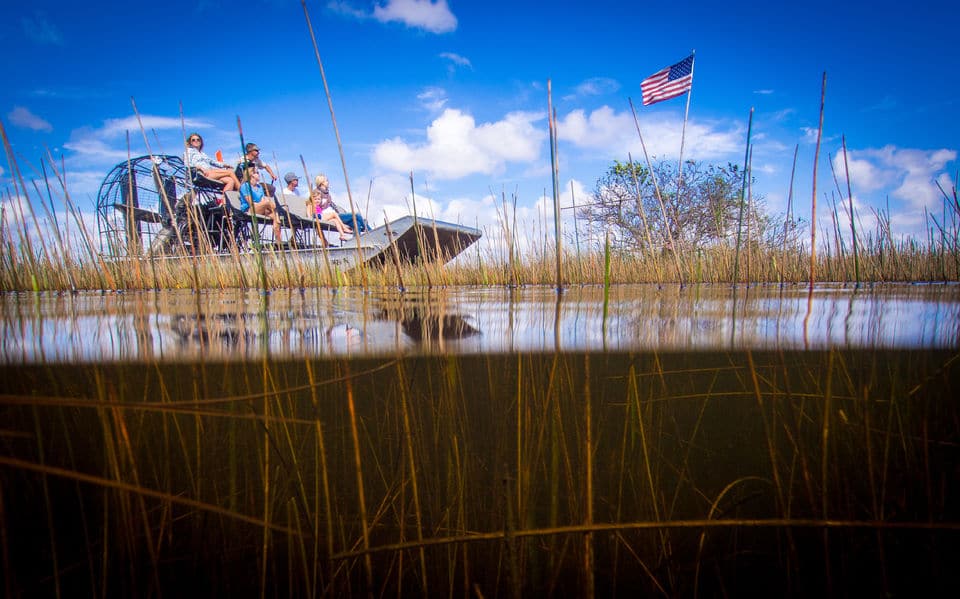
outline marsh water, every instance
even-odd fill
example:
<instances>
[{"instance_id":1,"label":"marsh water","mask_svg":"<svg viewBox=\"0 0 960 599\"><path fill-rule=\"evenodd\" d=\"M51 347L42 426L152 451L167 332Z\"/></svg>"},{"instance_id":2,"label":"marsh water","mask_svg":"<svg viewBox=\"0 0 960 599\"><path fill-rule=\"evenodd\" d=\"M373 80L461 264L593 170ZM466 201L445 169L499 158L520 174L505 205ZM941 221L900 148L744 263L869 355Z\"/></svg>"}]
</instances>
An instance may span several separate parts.
<instances>
[{"instance_id":1,"label":"marsh water","mask_svg":"<svg viewBox=\"0 0 960 599\"><path fill-rule=\"evenodd\" d=\"M849 285L821 285L810 294L806 286L613 286L606 296L599 286L571 287L558 292L553 287L433 289L406 292L322 289L286 290L268 292L167 290L135 293L27 294L2 296L2 357L6 363L137 361L188 361L201 359L316 358L334 355L360 356L435 353L463 354L544 351L589 352L760 349L892 348L934 349L960 347L960 285L901 285L889 284L860 287Z\"/></svg>"},{"instance_id":2,"label":"marsh water","mask_svg":"<svg viewBox=\"0 0 960 599\"><path fill-rule=\"evenodd\" d=\"M820 286L810 294L805 286L612 287L607 297L600 287L456 288L400 292L316 289L261 293L165 291L116 294L4 295L0 372L0 538L7 595L46 596L455 596L459 597L948 596L960 595L960 291L957 285Z\"/></svg>"}]
</instances>

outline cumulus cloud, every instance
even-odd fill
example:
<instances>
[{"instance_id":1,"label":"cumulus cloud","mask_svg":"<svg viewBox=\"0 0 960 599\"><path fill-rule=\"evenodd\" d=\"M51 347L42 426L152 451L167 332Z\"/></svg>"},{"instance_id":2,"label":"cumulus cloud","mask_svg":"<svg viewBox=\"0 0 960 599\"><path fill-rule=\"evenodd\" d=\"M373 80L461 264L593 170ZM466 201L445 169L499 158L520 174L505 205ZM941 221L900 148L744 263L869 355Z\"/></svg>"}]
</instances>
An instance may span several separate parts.
<instances>
[{"instance_id":1,"label":"cumulus cloud","mask_svg":"<svg viewBox=\"0 0 960 599\"><path fill-rule=\"evenodd\" d=\"M608 106L602 106L588 114L580 109L572 111L558 123L558 137L584 149L608 151L612 155L622 155L631 152L635 157L641 155L642 149L632 115L626 111L618 113ZM723 158L742 150L744 136L739 126L730 124L724 128L710 122L692 120L687 123L684 153L687 157L700 160ZM658 157L675 156L679 154L682 131L682 119L668 114L658 114L640 121L640 126L649 155Z\"/></svg>"},{"instance_id":2,"label":"cumulus cloud","mask_svg":"<svg viewBox=\"0 0 960 599\"><path fill-rule=\"evenodd\" d=\"M441 201L432 197L437 191L429 182L427 178L414 173L415 197L411 197L411 185L408 173L387 173L373 178L369 207L365 201L358 208L367 215L369 222L375 226L384 222L384 216L390 221L413 213L415 204L417 214L422 217L475 226L479 223L483 225L489 223L490 199L477 200L470 198L454 197ZM347 206L346 193L340 194L333 192L335 202L342 206Z\"/></svg>"},{"instance_id":3,"label":"cumulus cloud","mask_svg":"<svg viewBox=\"0 0 960 599\"><path fill-rule=\"evenodd\" d=\"M450 10L446 0L388 0L384 3L375 5L372 17L381 22L399 22L409 27L421 29L434 33L445 33L454 31L457 27L457 19Z\"/></svg>"},{"instance_id":4,"label":"cumulus cloud","mask_svg":"<svg viewBox=\"0 0 960 599\"><path fill-rule=\"evenodd\" d=\"M32 113L28 108L17 106L6 116L11 124L36 131L40 131L49 132L53 130L52 125L44 119Z\"/></svg>"},{"instance_id":5,"label":"cumulus cloud","mask_svg":"<svg viewBox=\"0 0 960 599\"><path fill-rule=\"evenodd\" d=\"M455 179L474 174L490 174L501 171L510 162L530 162L539 158L540 148L546 135L542 128L534 127L534 123L544 117L542 113L512 112L498 122L477 124L473 117L456 109L447 108L426 130L426 142L419 144L409 143L398 137L381 142L374 148L372 160L375 165L385 170L397 172L422 171L437 179Z\"/></svg>"},{"instance_id":6,"label":"cumulus cloud","mask_svg":"<svg viewBox=\"0 0 960 599\"><path fill-rule=\"evenodd\" d=\"M855 193L866 193L884 190L893 198L918 211L925 209L936 210L939 206L942 196L935 183L938 178L944 176L946 164L957 160L957 151L948 149L926 150L900 148L893 146L886 146L878 149L848 150L848 159L851 187ZM839 154L833 158L838 177L842 177L844 172L843 155Z\"/></svg>"},{"instance_id":7,"label":"cumulus cloud","mask_svg":"<svg viewBox=\"0 0 960 599\"><path fill-rule=\"evenodd\" d=\"M58 28L49 21L44 13L38 12L32 16L20 18L21 28L27 37L37 43L47 45L60 45L64 42Z\"/></svg>"}]
</instances>

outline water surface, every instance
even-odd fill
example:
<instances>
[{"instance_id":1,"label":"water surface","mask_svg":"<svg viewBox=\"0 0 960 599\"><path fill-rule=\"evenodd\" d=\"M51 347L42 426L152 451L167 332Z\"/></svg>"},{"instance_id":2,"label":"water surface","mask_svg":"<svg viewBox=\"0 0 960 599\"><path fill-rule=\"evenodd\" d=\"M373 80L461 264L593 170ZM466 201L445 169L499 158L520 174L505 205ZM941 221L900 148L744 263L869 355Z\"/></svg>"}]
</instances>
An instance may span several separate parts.
<instances>
[{"instance_id":1,"label":"water surface","mask_svg":"<svg viewBox=\"0 0 960 599\"><path fill-rule=\"evenodd\" d=\"M13 294L2 295L2 354L4 363L67 362L101 362L135 360L181 361L202 359L307 358L331 355L372 356L391 354L464 354L530 351L604 351L868 348L905 349L947 349L960 347L960 286L953 284L886 284L857 288L851 285L820 285L810 294L805 286L761 286L757 287L624 285L613 287L606 302L600 286L569 287L559 294L553 287L420 289L401 293L391 290L325 289L283 290L266 293L233 290L199 292L172 290L129 293Z\"/></svg>"}]
</instances>

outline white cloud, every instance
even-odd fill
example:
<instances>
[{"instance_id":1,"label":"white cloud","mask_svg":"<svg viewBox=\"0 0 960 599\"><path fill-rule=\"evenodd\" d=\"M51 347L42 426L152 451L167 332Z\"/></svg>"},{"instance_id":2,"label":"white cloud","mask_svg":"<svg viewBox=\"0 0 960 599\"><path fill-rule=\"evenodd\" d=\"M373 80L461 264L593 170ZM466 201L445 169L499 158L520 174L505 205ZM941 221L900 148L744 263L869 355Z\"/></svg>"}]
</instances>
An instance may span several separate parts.
<instances>
[{"instance_id":1,"label":"white cloud","mask_svg":"<svg viewBox=\"0 0 960 599\"><path fill-rule=\"evenodd\" d=\"M848 158L851 187L855 193L888 190L889 195L917 211L939 209L942 196L934 181L945 175L944 171L947 164L957 159L957 151L945 149L931 150L910 149L886 146L878 149L848 150ZM843 173L843 158L841 154L834 158L838 176L842 181Z\"/></svg>"},{"instance_id":2,"label":"white cloud","mask_svg":"<svg viewBox=\"0 0 960 599\"><path fill-rule=\"evenodd\" d=\"M603 77L596 77L585 80L574 89L578 96L594 96L614 93L620 89L620 83L614 79Z\"/></svg>"},{"instance_id":3,"label":"white cloud","mask_svg":"<svg viewBox=\"0 0 960 599\"><path fill-rule=\"evenodd\" d=\"M83 163L95 163L108 160L115 161L128 158L128 152L124 149L113 147L97 136L88 129L74 131L71 135L71 139L63 144L64 148L77 154L77 158Z\"/></svg>"},{"instance_id":4,"label":"white cloud","mask_svg":"<svg viewBox=\"0 0 960 599\"><path fill-rule=\"evenodd\" d=\"M796 113L796 110L792 108L782 109L783 110L776 111L768 115L769 120L776 122L782 122Z\"/></svg>"},{"instance_id":5,"label":"white cloud","mask_svg":"<svg viewBox=\"0 0 960 599\"><path fill-rule=\"evenodd\" d=\"M25 206L29 199L20 195L8 196L0 201L0 211L5 229L9 231L16 231L14 238L15 242L29 238L35 249L41 248L43 242L50 251L65 251L75 257L88 255L82 230L77 221L81 221L88 234L95 236L98 229L96 212L82 210L79 206L75 212L68 212L62 200L62 196L58 198L59 184L51 181L55 196L54 214L52 219L49 212L36 204L37 200L33 197L34 207L32 211ZM55 227L59 226L59 236ZM62 238L63 246L59 245Z\"/></svg>"},{"instance_id":6,"label":"white cloud","mask_svg":"<svg viewBox=\"0 0 960 599\"><path fill-rule=\"evenodd\" d=\"M439 56L449 61L455 65L465 67L472 68L472 65L469 59L458 54L450 52L442 52Z\"/></svg>"},{"instance_id":7,"label":"white cloud","mask_svg":"<svg viewBox=\"0 0 960 599\"><path fill-rule=\"evenodd\" d=\"M100 130L103 136L110 137L126 133L128 130L132 134L141 134L141 122L144 131L159 130L181 129L181 122L180 118L149 115L141 115L140 120L134 115L122 118L105 120L103 126ZM184 119L183 128L190 129L205 128L210 126L207 122L190 119Z\"/></svg>"},{"instance_id":8,"label":"white cloud","mask_svg":"<svg viewBox=\"0 0 960 599\"><path fill-rule=\"evenodd\" d=\"M775 174L779 172L779 166L774 164L768 163L755 163L751 166L754 173L760 173L764 174L769 175Z\"/></svg>"},{"instance_id":9,"label":"white cloud","mask_svg":"<svg viewBox=\"0 0 960 599\"><path fill-rule=\"evenodd\" d=\"M804 142L811 144L816 143L818 134L818 129L809 127L802 127L801 132Z\"/></svg>"},{"instance_id":10,"label":"white cloud","mask_svg":"<svg viewBox=\"0 0 960 599\"><path fill-rule=\"evenodd\" d=\"M603 106L588 114L580 109L570 112L558 125L559 139L568 141L581 148L607 151L612 156L622 156L630 151L635 157L642 156L642 148L632 115L626 111L618 113L608 106ZM709 160L728 156L741 151L745 140L739 125L728 125L725 131L711 122L691 120L687 122L684 151L686 157L699 160ZM640 120L639 124L648 153L652 157L679 156L683 124L682 119L666 114L659 114Z\"/></svg>"},{"instance_id":11,"label":"white cloud","mask_svg":"<svg viewBox=\"0 0 960 599\"><path fill-rule=\"evenodd\" d=\"M143 145L143 131L145 131L151 144L150 151L157 153L165 151L180 154L183 143L177 143L174 148L153 147L156 143L151 135L151 131L180 131L183 126L188 130L209 128L210 124L204 121L186 118L181 126L180 118L151 115L141 115L139 123L136 116L105 120L101 128L84 127L72 131L69 140L63 144L64 148L75 153L72 159L82 164L99 164L126 159L128 155L125 133L129 132L132 146L131 152L135 156L147 152ZM143 126L142 132L140 122Z\"/></svg>"},{"instance_id":12,"label":"white cloud","mask_svg":"<svg viewBox=\"0 0 960 599\"><path fill-rule=\"evenodd\" d=\"M368 18L370 15L361 10L354 7L346 1L331 1L327 3L327 7L334 12L351 17L363 19L364 18Z\"/></svg>"},{"instance_id":13,"label":"white cloud","mask_svg":"<svg viewBox=\"0 0 960 599\"><path fill-rule=\"evenodd\" d=\"M42 44L61 45L63 41L62 37L57 27L50 23L44 13L39 12L30 17L24 17L20 19L21 27L27 37L37 43Z\"/></svg>"},{"instance_id":14,"label":"white cloud","mask_svg":"<svg viewBox=\"0 0 960 599\"><path fill-rule=\"evenodd\" d=\"M445 33L454 31L457 27L457 19L450 10L446 0L387 0L385 4L378 4L374 7L373 16L376 20L383 22L400 22L409 27L422 29L434 33Z\"/></svg>"},{"instance_id":15,"label":"white cloud","mask_svg":"<svg viewBox=\"0 0 960 599\"><path fill-rule=\"evenodd\" d=\"M508 114L500 121L477 125L473 117L458 110L448 108L428 126L426 133L426 143L412 144L398 138L383 141L375 147L372 159L375 165L385 170L397 172L422 171L437 179L455 179L478 173L489 174L501 171L508 162L530 162L538 159L540 147L546 135L542 128L533 127L534 122L543 118L540 113L515 112Z\"/></svg>"},{"instance_id":16,"label":"white cloud","mask_svg":"<svg viewBox=\"0 0 960 599\"><path fill-rule=\"evenodd\" d=\"M427 87L417 97L424 108L431 112L437 113L444 109L448 100L444 89L437 87Z\"/></svg>"},{"instance_id":17,"label":"white cloud","mask_svg":"<svg viewBox=\"0 0 960 599\"><path fill-rule=\"evenodd\" d=\"M851 187L855 187L859 192L871 192L891 186L898 178L897 173L863 154L850 151L847 157ZM839 152L833 159L833 169L842 185L846 178L844 165L843 154Z\"/></svg>"},{"instance_id":18,"label":"white cloud","mask_svg":"<svg viewBox=\"0 0 960 599\"><path fill-rule=\"evenodd\" d=\"M17 106L6 116L13 125L37 131L49 132L53 130L52 126L49 122L34 114L28 108Z\"/></svg>"},{"instance_id":19,"label":"white cloud","mask_svg":"<svg viewBox=\"0 0 960 599\"><path fill-rule=\"evenodd\" d=\"M478 200L467 198L455 198L448 201L446 207L437 215L437 219L473 227L490 225L496 222L496 212L492 196L487 195Z\"/></svg>"}]
</instances>

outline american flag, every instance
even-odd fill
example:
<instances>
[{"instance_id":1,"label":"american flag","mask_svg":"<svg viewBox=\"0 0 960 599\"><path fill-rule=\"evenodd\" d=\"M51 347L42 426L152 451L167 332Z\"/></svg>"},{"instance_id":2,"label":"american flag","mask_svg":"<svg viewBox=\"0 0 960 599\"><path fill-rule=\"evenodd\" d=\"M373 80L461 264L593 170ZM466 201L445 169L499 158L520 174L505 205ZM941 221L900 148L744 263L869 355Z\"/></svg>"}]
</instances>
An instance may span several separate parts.
<instances>
[{"instance_id":1,"label":"american flag","mask_svg":"<svg viewBox=\"0 0 960 599\"><path fill-rule=\"evenodd\" d=\"M679 96L687 92L692 86L694 56L690 55L683 60L673 65L660 70L642 81L641 85L643 105L649 105Z\"/></svg>"}]
</instances>

